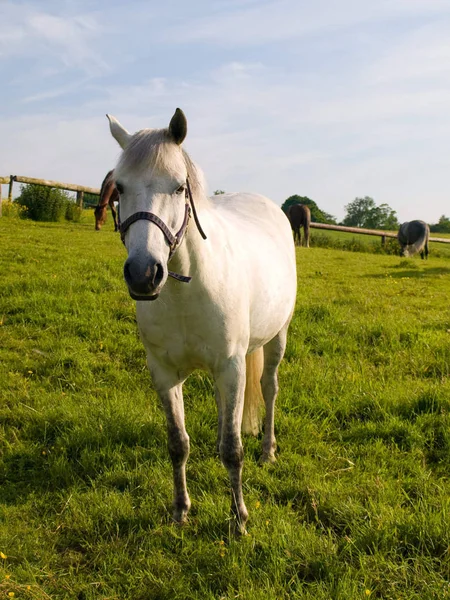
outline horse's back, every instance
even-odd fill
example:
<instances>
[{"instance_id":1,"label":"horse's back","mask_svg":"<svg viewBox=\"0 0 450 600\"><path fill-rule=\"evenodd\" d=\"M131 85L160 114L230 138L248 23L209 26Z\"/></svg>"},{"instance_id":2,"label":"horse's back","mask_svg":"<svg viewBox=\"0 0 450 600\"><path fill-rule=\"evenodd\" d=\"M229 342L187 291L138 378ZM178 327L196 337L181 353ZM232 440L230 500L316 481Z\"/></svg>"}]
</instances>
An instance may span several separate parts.
<instances>
[{"instance_id":1,"label":"horse's back","mask_svg":"<svg viewBox=\"0 0 450 600\"><path fill-rule=\"evenodd\" d=\"M276 235L290 239L290 232L289 224L285 216L280 207L276 205L273 201L263 195L251 193L229 193L214 196L211 200L214 207L218 213L238 230L245 230L252 234L258 235L258 232L263 232L271 236Z\"/></svg>"}]
</instances>

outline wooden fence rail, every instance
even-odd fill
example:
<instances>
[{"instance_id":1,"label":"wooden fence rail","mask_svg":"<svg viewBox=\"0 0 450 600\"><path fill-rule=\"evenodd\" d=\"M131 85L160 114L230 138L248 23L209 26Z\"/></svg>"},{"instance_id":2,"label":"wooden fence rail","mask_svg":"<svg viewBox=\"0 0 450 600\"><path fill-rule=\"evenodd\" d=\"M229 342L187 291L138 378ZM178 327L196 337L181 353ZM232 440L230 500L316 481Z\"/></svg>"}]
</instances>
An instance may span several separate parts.
<instances>
[{"instance_id":1,"label":"wooden fence rail","mask_svg":"<svg viewBox=\"0 0 450 600\"><path fill-rule=\"evenodd\" d=\"M13 181L28 184L33 184L51 187L71 191L87 193L94 194L98 195L100 192L100 188L95 188L73 184L68 183L64 183L48 180L32 178L23 176L16 175L12 177Z\"/></svg>"},{"instance_id":2,"label":"wooden fence rail","mask_svg":"<svg viewBox=\"0 0 450 600\"><path fill-rule=\"evenodd\" d=\"M327 224L311 222L310 227L320 229L341 231L349 233L363 234L366 235L378 236L382 238L380 242L384 245L386 241L386 238L397 238L397 232L367 229L354 227L341 226L332 224ZM446 243L450 243L450 239L444 238L434 237L430 237L429 240L431 242Z\"/></svg>"},{"instance_id":3,"label":"wooden fence rail","mask_svg":"<svg viewBox=\"0 0 450 600\"><path fill-rule=\"evenodd\" d=\"M77 196L77 203L82 209L83 203L84 193L99 195L100 193L100 189L75 184L65 183L54 181L28 177L17 175L11 175L6 177L0 177L0 217L1 215L1 184L9 184L8 196L8 200L12 202L13 192L13 188L14 182L39 185L44 186L72 191L76 192Z\"/></svg>"}]
</instances>

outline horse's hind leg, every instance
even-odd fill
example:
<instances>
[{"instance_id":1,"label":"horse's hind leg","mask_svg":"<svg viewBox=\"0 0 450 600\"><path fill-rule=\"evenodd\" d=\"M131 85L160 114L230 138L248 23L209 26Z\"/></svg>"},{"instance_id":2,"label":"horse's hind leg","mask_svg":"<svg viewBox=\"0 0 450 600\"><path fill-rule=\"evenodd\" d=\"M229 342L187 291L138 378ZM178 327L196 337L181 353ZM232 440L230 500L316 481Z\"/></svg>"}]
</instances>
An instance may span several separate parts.
<instances>
[{"instance_id":1,"label":"horse's hind leg","mask_svg":"<svg viewBox=\"0 0 450 600\"><path fill-rule=\"evenodd\" d=\"M428 257L429 251L428 246L428 242L426 242L423 249L420 254L422 259L427 259Z\"/></svg>"},{"instance_id":2,"label":"horse's hind leg","mask_svg":"<svg viewBox=\"0 0 450 600\"><path fill-rule=\"evenodd\" d=\"M285 352L287 337L287 332L290 319L280 332L269 342L264 347L264 368L261 383L266 410L264 428L264 438L263 436L261 463L267 462L272 463L276 461L275 455L276 447L276 442L274 430L274 419L275 403L278 392L278 368Z\"/></svg>"}]
</instances>

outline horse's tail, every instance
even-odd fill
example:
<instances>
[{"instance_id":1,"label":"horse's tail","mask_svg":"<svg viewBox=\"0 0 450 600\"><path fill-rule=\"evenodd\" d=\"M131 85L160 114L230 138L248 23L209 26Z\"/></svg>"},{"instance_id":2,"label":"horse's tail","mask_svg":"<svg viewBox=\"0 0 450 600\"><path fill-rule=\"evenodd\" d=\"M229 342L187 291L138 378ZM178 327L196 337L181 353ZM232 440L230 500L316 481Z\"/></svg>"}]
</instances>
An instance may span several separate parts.
<instances>
[{"instance_id":1,"label":"horse's tail","mask_svg":"<svg viewBox=\"0 0 450 600\"><path fill-rule=\"evenodd\" d=\"M244 401L243 417L242 422L242 432L248 434L257 435L261 429L261 422L260 407L263 403L263 398L260 380L262 375L264 364L264 353L262 347L252 353L246 356L246 383Z\"/></svg>"}]
</instances>

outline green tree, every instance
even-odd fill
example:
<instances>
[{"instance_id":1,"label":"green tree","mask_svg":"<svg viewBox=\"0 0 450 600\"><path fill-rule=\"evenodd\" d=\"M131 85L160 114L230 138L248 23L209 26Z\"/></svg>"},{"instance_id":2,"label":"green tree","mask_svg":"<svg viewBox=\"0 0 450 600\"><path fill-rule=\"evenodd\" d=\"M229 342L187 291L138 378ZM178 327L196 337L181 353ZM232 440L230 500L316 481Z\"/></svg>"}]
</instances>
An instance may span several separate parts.
<instances>
[{"instance_id":1,"label":"green tree","mask_svg":"<svg viewBox=\"0 0 450 600\"><path fill-rule=\"evenodd\" d=\"M387 204L383 203L377 207L377 217L378 215L377 227L378 229L387 230L397 230L400 224L398 220L396 212Z\"/></svg>"},{"instance_id":2,"label":"green tree","mask_svg":"<svg viewBox=\"0 0 450 600\"><path fill-rule=\"evenodd\" d=\"M218 189L213 192L214 195L219 195L227 193L223 190Z\"/></svg>"},{"instance_id":3,"label":"green tree","mask_svg":"<svg viewBox=\"0 0 450 600\"><path fill-rule=\"evenodd\" d=\"M371 197L366 196L363 198L355 198L355 200L345 206L346 214L342 224L346 226L374 229L391 230L395 230L400 226L395 211L385 203L377 206L375 202Z\"/></svg>"},{"instance_id":4,"label":"green tree","mask_svg":"<svg viewBox=\"0 0 450 600\"><path fill-rule=\"evenodd\" d=\"M374 200L367 196L363 198L357 198L345 206L346 215L342 223L343 225L353 227L368 227L368 222L372 220L373 211L376 207Z\"/></svg>"},{"instance_id":5,"label":"green tree","mask_svg":"<svg viewBox=\"0 0 450 600\"><path fill-rule=\"evenodd\" d=\"M430 226L430 230L431 232L442 233L450 233L450 219L444 215L442 215L439 220L438 223Z\"/></svg>"},{"instance_id":6,"label":"green tree","mask_svg":"<svg viewBox=\"0 0 450 600\"><path fill-rule=\"evenodd\" d=\"M302 197L298 195L293 195L285 200L281 207L286 214L291 205L296 204L303 204L309 207L311 212L311 221L313 222L335 224L336 222L335 218L331 215L320 209L317 205L315 201L307 197Z\"/></svg>"}]
</instances>

